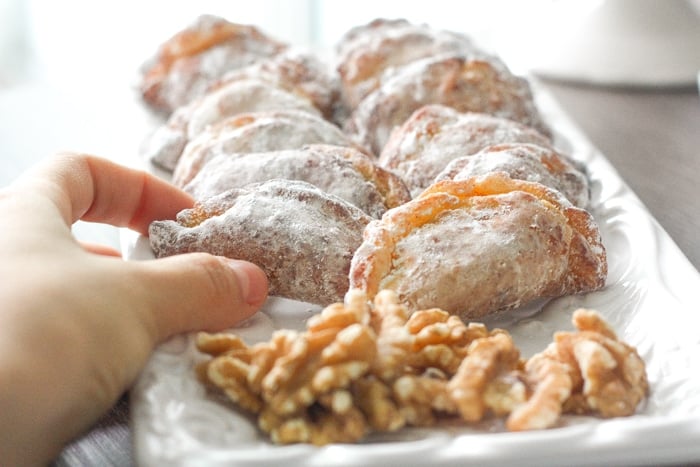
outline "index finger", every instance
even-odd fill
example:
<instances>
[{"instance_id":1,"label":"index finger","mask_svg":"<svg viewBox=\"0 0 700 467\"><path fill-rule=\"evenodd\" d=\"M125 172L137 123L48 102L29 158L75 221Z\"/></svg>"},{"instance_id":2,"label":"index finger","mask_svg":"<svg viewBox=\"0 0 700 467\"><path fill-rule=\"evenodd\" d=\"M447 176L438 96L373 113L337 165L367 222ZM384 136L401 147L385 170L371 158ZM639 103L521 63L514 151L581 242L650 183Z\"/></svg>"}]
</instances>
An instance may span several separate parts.
<instances>
[{"instance_id":1,"label":"index finger","mask_svg":"<svg viewBox=\"0 0 700 467\"><path fill-rule=\"evenodd\" d=\"M47 183L36 183L37 187L55 203L68 225L80 220L105 223L120 227L128 227L147 236L149 224L155 219L173 219L178 212L193 205L193 199L189 195L166 182L148 173L123 166L102 158L84 154L64 153L49 159L33 173L36 182L42 181Z\"/></svg>"}]
</instances>

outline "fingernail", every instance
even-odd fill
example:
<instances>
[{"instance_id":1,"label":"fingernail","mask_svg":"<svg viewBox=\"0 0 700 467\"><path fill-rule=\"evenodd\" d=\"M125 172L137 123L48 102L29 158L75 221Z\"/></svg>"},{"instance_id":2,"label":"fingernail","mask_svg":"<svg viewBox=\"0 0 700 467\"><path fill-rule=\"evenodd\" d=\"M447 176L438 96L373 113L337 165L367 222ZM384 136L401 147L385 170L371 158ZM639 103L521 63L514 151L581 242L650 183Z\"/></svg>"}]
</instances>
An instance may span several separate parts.
<instances>
[{"instance_id":1,"label":"fingernail","mask_svg":"<svg viewBox=\"0 0 700 467\"><path fill-rule=\"evenodd\" d=\"M268 283L266 275L258 266L246 261L231 259L227 258L227 262L237 277L241 291L243 300L248 304L252 306L260 306L266 300L268 291Z\"/></svg>"}]
</instances>

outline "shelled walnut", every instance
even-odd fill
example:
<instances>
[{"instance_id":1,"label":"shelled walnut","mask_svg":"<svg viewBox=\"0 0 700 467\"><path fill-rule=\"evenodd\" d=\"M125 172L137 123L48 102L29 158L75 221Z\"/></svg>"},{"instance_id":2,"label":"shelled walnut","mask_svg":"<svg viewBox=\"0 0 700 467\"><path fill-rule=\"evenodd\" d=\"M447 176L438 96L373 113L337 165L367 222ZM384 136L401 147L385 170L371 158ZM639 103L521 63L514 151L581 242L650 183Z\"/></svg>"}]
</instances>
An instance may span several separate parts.
<instances>
[{"instance_id":1,"label":"shelled walnut","mask_svg":"<svg viewBox=\"0 0 700 467\"><path fill-rule=\"evenodd\" d=\"M556 333L553 342L542 352L524 361L510 335L502 329L488 330L483 324L462 322L459 318L438 309L410 311L391 290L380 291L371 304L363 292L351 289L343 302L331 305L309 320L306 331L282 330L275 332L270 341L248 346L235 335L199 333L196 347L213 357L199 366L199 375L204 382L227 395L231 401L258 416L258 425L277 444L302 442L320 445L337 442L357 442L372 432L396 431L406 426L432 426L445 419L474 423L490 417L506 417L506 429L513 431L548 428L557 425L562 413L589 413L606 417L631 415L649 390L643 361L632 347L620 341L596 311L580 309L574 312L573 319L578 331Z\"/></svg>"}]
</instances>

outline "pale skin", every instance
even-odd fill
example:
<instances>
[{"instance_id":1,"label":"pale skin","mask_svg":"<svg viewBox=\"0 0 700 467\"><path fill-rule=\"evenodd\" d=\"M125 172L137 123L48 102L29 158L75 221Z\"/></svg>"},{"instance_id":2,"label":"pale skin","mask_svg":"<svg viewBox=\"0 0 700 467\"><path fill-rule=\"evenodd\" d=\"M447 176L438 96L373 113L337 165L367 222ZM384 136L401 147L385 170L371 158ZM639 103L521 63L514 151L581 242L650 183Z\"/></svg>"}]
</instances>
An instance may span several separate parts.
<instances>
[{"instance_id":1,"label":"pale skin","mask_svg":"<svg viewBox=\"0 0 700 467\"><path fill-rule=\"evenodd\" d=\"M263 272L253 264L197 253L149 261L123 261L113 249L76 242L69 227L78 219L128 227L145 235L151 220L173 218L177 212L193 204L191 197L153 176L94 157L76 154L63 154L51 157L6 188L0 189L0 301L0 465L43 465L55 457L66 443L87 430L132 384L156 345L175 334L198 330L216 331L229 327L255 313L266 299L268 282Z\"/></svg>"}]
</instances>

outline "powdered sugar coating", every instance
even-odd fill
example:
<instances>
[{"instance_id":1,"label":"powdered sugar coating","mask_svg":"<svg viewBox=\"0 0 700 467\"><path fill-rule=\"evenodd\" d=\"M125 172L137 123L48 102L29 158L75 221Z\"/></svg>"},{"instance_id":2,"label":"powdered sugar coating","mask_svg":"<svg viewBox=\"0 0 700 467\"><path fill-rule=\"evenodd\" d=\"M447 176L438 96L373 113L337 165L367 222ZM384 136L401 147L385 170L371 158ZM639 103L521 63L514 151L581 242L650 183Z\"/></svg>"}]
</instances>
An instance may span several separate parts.
<instances>
[{"instance_id":1,"label":"powdered sugar coating","mask_svg":"<svg viewBox=\"0 0 700 467\"><path fill-rule=\"evenodd\" d=\"M469 58L459 55L448 55L418 60L402 67L379 88L367 96L353 112L344 129L361 144L371 149L375 154L380 154L394 129L402 124L419 108L429 104L441 104L463 112L480 112L514 120L546 134L550 133L536 107L527 81L514 75L500 66L489 61Z\"/></svg>"},{"instance_id":2,"label":"powdered sugar coating","mask_svg":"<svg viewBox=\"0 0 700 467\"><path fill-rule=\"evenodd\" d=\"M453 210L441 215L439 221L422 226L397 242L394 249L395 260L391 272L383 278L381 287L395 290L403 300L422 308L436 307L454 312L465 308L464 299L469 301L467 316L475 319L489 310L517 307L546 292L551 283L565 273L567 262L564 226L566 222L560 217L552 217L543 206L532 199L532 195L520 191L499 196L497 200L478 200L467 210ZM467 297L453 292L460 289L470 291ZM530 275L538 278L536 285L531 284ZM527 230L513 226L528 226Z\"/></svg>"},{"instance_id":3,"label":"powdered sugar coating","mask_svg":"<svg viewBox=\"0 0 700 467\"><path fill-rule=\"evenodd\" d=\"M248 153L217 156L207 162L197 176L183 188L197 199L206 199L230 189L242 187L249 184L277 178L305 181L354 205L373 217L378 218L389 208L402 204L410 199L410 195L402 180L393 174L377 166L372 158L352 148L326 145L310 145L299 149L276 151L261 153Z\"/></svg>"},{"instance_id":4,"label":"powdered sugar coating","mask_svg":"<svg viewBox=\"0 0 700 467\"><path fill-rule=\"evenodd\" d=\"M371 297L383 288L397 291L402 301L420 309L438 307L467 319L479 318L503 310L515 308L538 298L559 296L596 290L604 285L607 272L607 262L599 231L591 215L573 206L558 192L537 183L514 180L501 173L493 173L486 176L460 181L443 181L432 186L419 197L397 208L387 211L381 220L371 222L365 230L363 242L353 258L350 274L350 287L364 290Z\"/></svg>"},{"instance_id":5,"label":"powdered sugar coating","mask_svg":"<svg viewBox=\"0 0 700 467\"><path fill-rule=\"evenodd\" d=\"M142 154L146 159L159 166L168 170L173 170L187 143L201 133L208 127L229 117L244 113L275 110L298 110L320 115L319 111L306 99L265 82L254 79L248 79L229 82L210 92L196 99L189 104L179 108L170 116L167 123L156 130L148 140Z\"/></svg>"},{"instance_id":6,"label":"powdered sugar coating","mask_svg":"<svg viewBox=\"0 0 700 467\"><path fill-rule=\"evenodd\" d=\"M230 82L206 95L201 104L193 107L189 120L188 135L191 138L202 132L208 126L221 120L225 117L241 113L271 110L296 110L305 111L315 115L320 115L319 111L313 106L309 100L257 79L248 79Z\"/></svg>"},{"instance_id":7,"label":"powdered sugar coating","mask_svg":"<svg viewBox=\"0 0 700 467\"><path fill-rule=\"evenodd\" d=\"M264 183L229 191L201 203L193 209L182 211L176 221L154 221L149 228L150 244L158 257L198 251L255 262L267 273L270 294L311 303L324 304L341 301L348 288L348 273L353 253L362 241L362 231L371 218L354 206L305 182L284 180L271 180Z\"/></svg>"},{"instance_id":8,"label":"powdered sugar coating","mask_svg":"<svg viewBox=\"0 0 700 467\"><path fill-rule=\"evenodd\" d=\"M398 29L411 26L411 23L405 18L376 18L365 24L357 25L352 27L345 32L335 46L335 51L337 56L344 56L351 52L356 46L356 41L363 41L365 36L380 36L393 29Z\"/></svg>"},{"instance_id":9,"label":"powdered sugar coating","mask_svg":"<svg viewBox=\"0 0 700 467\"><path fill-rule=\"evenodd\" d=\"M396 173L403 178L414 196L420 194L451 161L457 158L474 154L488 146L503 143L530 143L549 148L551 144L549 139L535 130L512 120L482 113L462 113L452 108L441 105L427 105L415 111L399 128L394 131L379 157L380 165Z\"/></svg>"},{"instance_id":10,"label":"powdered sugar coating","mask_svg":"<svg viewBox=\"0 0 700 467\"><path fill-rule=\"evenodd\" d=\"M554 150L533 144L510 143L490 146L473 155L461 157L454 160L436 177L435 181L448 180L463 180L473 177L499 171L508 174L511 178L535 182L542 184L559 191L574 205L581 208L586 208L590 199L589 186L587 176L565 157Z\"/></svg>"},{"instance_id":11,"label":"powdered sugar coating","mask_svg":"<svg viewBox=\"0 0 700 467\"><path fill-rule=\"evenodd\" d=\"M163 43L154 57L143 66L142 73L141 91L144 101L152 107L167 114L203 94L211 83L225 74L229 70L246 66L256 61L276 55L286 49L287 45L268 36L254 26L232 23L214 15L203 15Z\"/></svg>"},{"instance_id":12,"label":"powdered sugar coating","mask_svg":"<svg viewBox=\"0 0 700 467\"><path fill-rule=\"evenodd\" d=\"M305 145L318 143L353 147L357 147L339 128L319 117L306 112L294 111L271 111L240 114L226 119L208 128L187 144L174 171L173 184L183 188L197 173L207 161L220 154L229 154L252 152L266 152L276 150L300 148Z\"/></svg>"},{"instance_id":13,"label":"powdered sugar coating","mask_svg":"<svg viewBox=\"0 0 700 467\"><path fill-rule=\"evenodd\" d=\"M214 83L211 88L214 89L233 81L244 79L258 79L307 99L317 108L326 119L333 120L339 104L340 94L340 84L337 74L331 70L330 66L315 55L300 49L290 48L279 54L267 59L256 62L246 67L229 71L219 80Z\"/></svg>"}]
</instances>

